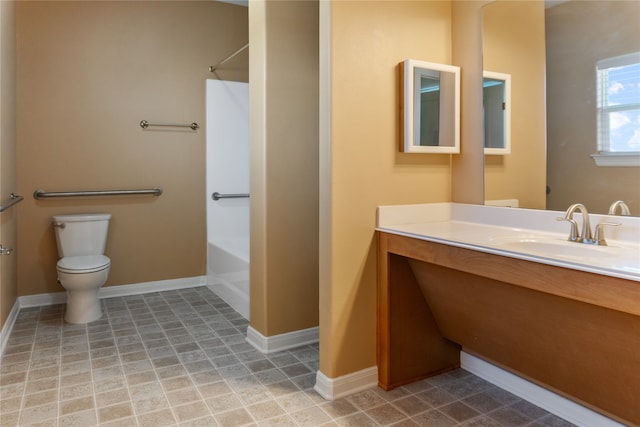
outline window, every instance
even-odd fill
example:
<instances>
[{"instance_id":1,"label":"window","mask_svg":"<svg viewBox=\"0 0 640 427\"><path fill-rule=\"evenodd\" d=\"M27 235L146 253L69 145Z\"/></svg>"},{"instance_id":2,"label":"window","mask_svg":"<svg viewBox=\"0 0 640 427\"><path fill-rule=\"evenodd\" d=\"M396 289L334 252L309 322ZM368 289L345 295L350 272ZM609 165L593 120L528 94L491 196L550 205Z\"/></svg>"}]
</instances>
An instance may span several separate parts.
<instances>
[{"instance_id":1,"label":"window","mask_svg":"<svg viewBox=\"0 0 640 427\"><path fill-rule=\"evenodd\" d=\"M597 72L598 144L598 154L593 156L599 166L640 166L640 52L599 61L596 68Z\"/></svg>"}]
</instances>

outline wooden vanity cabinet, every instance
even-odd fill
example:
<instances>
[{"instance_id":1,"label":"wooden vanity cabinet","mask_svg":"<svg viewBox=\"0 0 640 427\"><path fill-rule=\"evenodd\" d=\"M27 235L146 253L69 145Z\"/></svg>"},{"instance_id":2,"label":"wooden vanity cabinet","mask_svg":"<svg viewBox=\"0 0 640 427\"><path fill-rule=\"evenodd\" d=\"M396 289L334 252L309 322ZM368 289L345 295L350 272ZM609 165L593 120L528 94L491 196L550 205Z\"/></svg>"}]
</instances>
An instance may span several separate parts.
<instances>
[{"instance_id":1,"label":"wooden vanity cabinet","mask_svg":"<svg viewBox=\"0 0 640 427\"><path fill-rule=\"evenodd\" d=\"M386 390L458 367L461 349L626 424L640 425L640 283L633 281L472 250L384 232L378 232L378 316L377 320L379 385Z\"/></svg>"}]
</instances>

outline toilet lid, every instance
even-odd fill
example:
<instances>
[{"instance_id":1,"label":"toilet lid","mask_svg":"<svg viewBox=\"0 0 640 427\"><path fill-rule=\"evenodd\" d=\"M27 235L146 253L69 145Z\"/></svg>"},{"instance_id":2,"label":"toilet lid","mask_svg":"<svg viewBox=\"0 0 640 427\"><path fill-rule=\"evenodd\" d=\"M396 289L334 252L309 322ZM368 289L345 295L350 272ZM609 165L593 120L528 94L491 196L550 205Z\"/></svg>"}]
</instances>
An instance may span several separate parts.
<instances>
[{"instance_id":1,"label":"toilet lid","mask_svg":"<svg viewBox=\"0 0 640 427\"><path fill-rule=\"evenodd\" d=\"M104 270L110 266L110 260L107 256L101 255L91 255L89 256L84 256L64 257L58 261L57 266L58 271L69 273L78 273L76 274L94 272Z\"/></svg>"}]
</instances>

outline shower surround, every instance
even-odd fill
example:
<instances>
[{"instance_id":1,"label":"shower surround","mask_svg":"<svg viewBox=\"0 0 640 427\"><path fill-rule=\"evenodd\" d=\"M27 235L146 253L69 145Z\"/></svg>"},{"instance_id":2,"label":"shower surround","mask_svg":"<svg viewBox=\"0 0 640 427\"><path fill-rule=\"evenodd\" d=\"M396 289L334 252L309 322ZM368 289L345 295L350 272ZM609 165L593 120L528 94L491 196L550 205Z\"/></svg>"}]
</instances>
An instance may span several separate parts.
<instances>
[{"instance_id":1,"label":"shower surround","mask_svg":"<svg viewBox=\"0 0 640 427\"><path fill-rule=\"evenodd\" d=\"M249 145L249 83L214 80L207 80L206 90L207 110L206 191L207 205L207 286L247 319L249 318ZM212 193L237 196L213 200Z\"/></svg>"}]
</instances>

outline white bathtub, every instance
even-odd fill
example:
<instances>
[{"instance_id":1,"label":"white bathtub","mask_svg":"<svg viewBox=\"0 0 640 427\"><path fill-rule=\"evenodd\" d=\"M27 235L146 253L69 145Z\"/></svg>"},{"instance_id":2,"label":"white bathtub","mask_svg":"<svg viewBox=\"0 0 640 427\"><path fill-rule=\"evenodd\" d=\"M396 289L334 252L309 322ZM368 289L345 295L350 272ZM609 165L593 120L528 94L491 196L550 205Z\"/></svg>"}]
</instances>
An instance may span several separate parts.
<instances>
[{"instance_id":1,"label":"white bathtub","mask_svg":"<svg viewBox=\"0 0 640 427\"><path fill-rule=\"evenodd\" d=\"M250 291L249 282L249 238L229 238L224 240L218 240L208 243L207 259L207 284L215 294L219 296L228 304L244 317L249 320L250 307L249 302Z\"/></svg>"}]
</instances>

